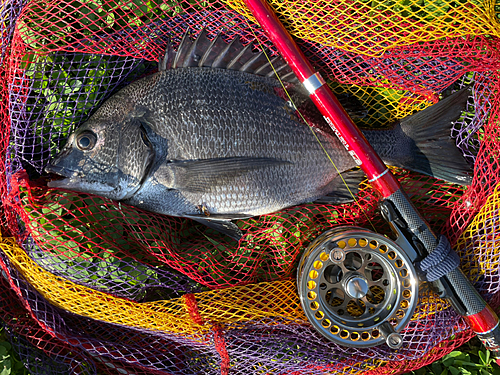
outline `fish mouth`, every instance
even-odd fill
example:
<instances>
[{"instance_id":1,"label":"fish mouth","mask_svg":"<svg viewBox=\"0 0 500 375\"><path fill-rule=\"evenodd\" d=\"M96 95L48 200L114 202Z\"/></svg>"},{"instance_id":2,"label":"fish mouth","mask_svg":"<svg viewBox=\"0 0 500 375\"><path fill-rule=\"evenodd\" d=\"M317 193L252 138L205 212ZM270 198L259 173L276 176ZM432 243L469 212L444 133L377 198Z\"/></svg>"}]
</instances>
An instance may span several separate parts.
<instances>
[{"instance_id":1,"label":"fish mouth","mask_svg":"<svg viewBox=\"0 0 500 375\"><path fill-rule=\"evenodd\" d=\"M45 171L51 174L54 178L46 184L50 188L58 188L100 195L106 195L112 193L115 187L108 185L94 182L86 180L86 176L76 171L63 167L52 164L50 164L45 167Z\"/></svg>"},{"instance_id":2,"label":"fish mouth","mask_svg":"<svg viewBox=\"0 0 500 375\"><path fill-rule=\"evenodd\" d=\"M64 177L69 177L74 174L73 173L74 171L69 170L69 169L52 164L48 164L45 168L45 170L48 174L49 173Z\"/></svg>"},{"instance_id":3,"label":"fish mouth","mask_svg":"<svg viewBox=\"0 0 500 375\"><path fill-rule=\"evenodd\" d=\"M47 186L53 188L66 188L70 189L74 184L79 183L79 179L77 173L69 169L52 164L50 164L45 167L46 172L51 174L52 179L47 183Z\"/></svg>"}]
</instances>

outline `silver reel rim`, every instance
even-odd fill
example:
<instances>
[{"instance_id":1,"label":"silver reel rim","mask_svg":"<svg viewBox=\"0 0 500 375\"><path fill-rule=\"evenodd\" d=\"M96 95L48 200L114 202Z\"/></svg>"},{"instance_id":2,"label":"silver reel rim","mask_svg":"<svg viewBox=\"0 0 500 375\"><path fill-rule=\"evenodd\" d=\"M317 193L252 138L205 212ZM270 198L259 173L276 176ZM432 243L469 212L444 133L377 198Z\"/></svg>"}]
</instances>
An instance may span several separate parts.
<instances>
[{"instance_id":1,"label":"silver reel rim","mask_svg":"<svg viewBox=\"0 0 500 375\"><path fill-rule=\"evenodd\" d=\"M393 350L402 346L402 338L398 333L405 328L412 317L418 301L418 280L415 269L409 259L399 245L384 236L363 228L343 226L332 229L319 236L305 251L299 263L297 278L298 290L302 307L310 323L326 338L343 346L356 347L372 347L386 342Z\"/></svg>"}]
</instances>

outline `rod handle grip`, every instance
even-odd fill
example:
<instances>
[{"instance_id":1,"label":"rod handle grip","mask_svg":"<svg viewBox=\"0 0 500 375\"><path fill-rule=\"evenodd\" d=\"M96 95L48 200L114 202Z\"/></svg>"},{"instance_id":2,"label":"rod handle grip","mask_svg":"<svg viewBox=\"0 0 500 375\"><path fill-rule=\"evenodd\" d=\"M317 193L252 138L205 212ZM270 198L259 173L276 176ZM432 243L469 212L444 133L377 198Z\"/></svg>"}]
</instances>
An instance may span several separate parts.
<instances>
[{"instance_id":1,"label":"rod handle grip","mask_svg":"<svg viewBox=\"0 0 500 375\"><path fill-rule=\"evenodd\" d=\"M477 291L468 279L458 267L440 279L441 283L446 284L446 298L454 307L458 311L486 348L500 365L500 322L498 316Z\"/></svg>"},{"instance_id":2,"label":"rod handle grip","mask_svg":"<svg viewBox=\"0 0 500 375\"><path fill-rule=\"evenodd\" d=\"M436 289L440 291L441 296L447 299L458 313L462 316L484 345L500 363L500 326L498 316L486 302L459 268L455 268L434 282ZM438 243L435 235L421 216L403 191L399 190L394 193L387 199L393 204L397 211L404 227L401 232L406 233L410 243L415 236L419 242L413 241L414 251L404 249L416 262L436 249ZM397 215L391 215L396 217L393 224L397 225Z\"/></svg>"}]
</instances>

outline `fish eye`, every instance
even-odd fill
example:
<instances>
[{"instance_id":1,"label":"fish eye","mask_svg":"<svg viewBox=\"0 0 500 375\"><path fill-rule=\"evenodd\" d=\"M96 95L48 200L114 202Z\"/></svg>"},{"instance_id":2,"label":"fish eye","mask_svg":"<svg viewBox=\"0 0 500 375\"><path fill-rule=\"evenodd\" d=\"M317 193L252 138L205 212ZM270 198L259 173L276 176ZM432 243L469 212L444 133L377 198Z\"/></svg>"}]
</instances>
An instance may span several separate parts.
<instances>
[{"instance_id":1,"label":"fish eye","mask_svg":"<svg viewBox=\"0 0 500 375\"><path fill-rule=\"evenodd\" d=\"M92 132L87 131L82 133L77 136L76 141L76 145L79 149L83 151L87 151L93 149L96 143L96 135Z\"/></svg>"}]
</instances>

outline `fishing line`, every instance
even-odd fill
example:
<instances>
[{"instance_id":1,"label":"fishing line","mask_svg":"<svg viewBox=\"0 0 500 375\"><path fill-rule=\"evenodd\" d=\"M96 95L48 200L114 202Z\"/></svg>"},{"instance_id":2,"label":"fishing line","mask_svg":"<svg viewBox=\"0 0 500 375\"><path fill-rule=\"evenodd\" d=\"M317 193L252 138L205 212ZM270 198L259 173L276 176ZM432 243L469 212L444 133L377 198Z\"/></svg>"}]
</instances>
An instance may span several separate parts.
<instances>
[{"instance_id":1,"label":"fishing line","mask_svg":"<svg viewBox=\"0 0 500 375\"><path fill-rule=\"evenodd\" d=\"M274 67L263 45L257 37L253 29L248 22L247 18L244 19L248 27L251 31L253 35L255 40L258 42L260 47L272 69L275 75L280 83L290 102L296 110L303 122L306 123L309 128L313 134L316 140L322 149L340 177L354 201L360 209L362 213L365 217L375 232L378 232L370 219L366 213L365 209L361 205L349 187L344 178L320 140L312 127L299 110L293 101L288 91L285 86Z\"/></svg>"}]
</instances>

